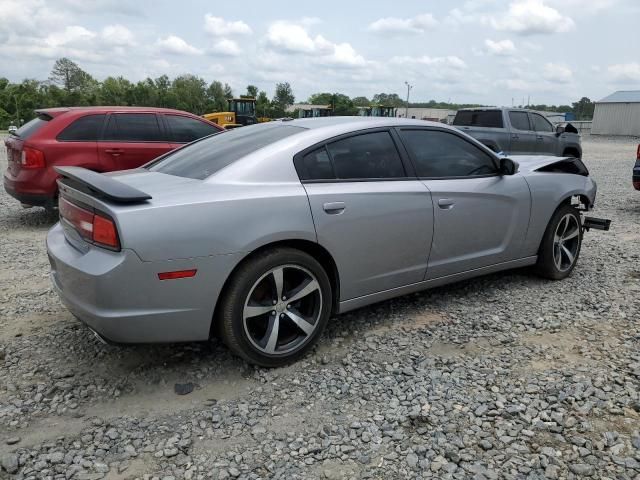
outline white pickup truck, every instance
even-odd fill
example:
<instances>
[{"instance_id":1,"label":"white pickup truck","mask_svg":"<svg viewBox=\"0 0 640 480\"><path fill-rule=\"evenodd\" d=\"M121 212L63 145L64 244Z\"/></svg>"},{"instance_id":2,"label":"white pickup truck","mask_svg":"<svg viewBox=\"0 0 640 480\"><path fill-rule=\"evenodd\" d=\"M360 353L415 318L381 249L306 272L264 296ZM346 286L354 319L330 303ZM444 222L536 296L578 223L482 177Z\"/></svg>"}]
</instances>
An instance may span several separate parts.
<instances>
[{"instance_id":1,"label":"white pickup truck","mask_svg":"<svg viewBox=\"0 0 640 480\"><path fill-rule=\"evenodd\" d=\"M517 154L534 155L549 155L580 158L582 154L580 136L575 128L570 124L555 127L541 114L530 110L510 108L473 108L458 110L452 125L475 138L495 152L501 152L507 155Z\"/></svg>"}]
</instances>

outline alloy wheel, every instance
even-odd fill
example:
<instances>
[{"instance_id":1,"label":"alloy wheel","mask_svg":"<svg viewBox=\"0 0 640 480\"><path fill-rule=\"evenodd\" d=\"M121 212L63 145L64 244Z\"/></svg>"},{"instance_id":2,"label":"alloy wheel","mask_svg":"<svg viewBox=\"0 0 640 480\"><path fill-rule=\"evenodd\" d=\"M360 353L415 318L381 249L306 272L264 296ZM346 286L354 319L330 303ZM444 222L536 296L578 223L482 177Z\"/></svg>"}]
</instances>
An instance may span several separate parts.
<instances>
[{"instance_id":1,"label":"alloy wheel","mask_svg":"<svg viewBox=\"0 0 640 480\"><path fill-rule=\"evenodd\" d=\"M565 214L558 223L554 236L553 245L553 257L555 266L560 272L564 272L570 269L574 263L579 250L580 240L580 231L581 227L576 216L572 214Z\"/></svg>"},{"instance_id":2,"label":"alloy wheel","mask_svg":"<svg viewBox=\"0 0 640 480\"><path fill-rule=\"evenodd\" d=\"M322 292L317 278L308 270L300 266L291 264L275 267L260 277L251 288L244 305L243 314L243 325L248 339L254 347L264 354L273 355L287 354L307 343L317 329L322 311Z\"/></svg>"}]
</instances>

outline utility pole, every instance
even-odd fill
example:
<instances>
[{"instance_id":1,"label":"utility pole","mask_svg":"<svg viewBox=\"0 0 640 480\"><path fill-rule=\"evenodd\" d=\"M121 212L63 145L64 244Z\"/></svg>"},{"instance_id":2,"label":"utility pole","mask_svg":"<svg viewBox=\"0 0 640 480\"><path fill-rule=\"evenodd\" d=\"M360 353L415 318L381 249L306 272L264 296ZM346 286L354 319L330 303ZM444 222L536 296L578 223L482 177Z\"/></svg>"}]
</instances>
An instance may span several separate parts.
<instances>
[{"instance_id":1,"label":"utility pole","mask_svg":"<svg viewBox=\"0 0 640 480\"><path fill-rule=\"evenodd\" d=\"M407 96L405 114L405 118L408 118L408 116L410 92L413 87L413 85L410 85L407 81L403 82L406 84L407 88Z\"/></svg>"}]
</instances>

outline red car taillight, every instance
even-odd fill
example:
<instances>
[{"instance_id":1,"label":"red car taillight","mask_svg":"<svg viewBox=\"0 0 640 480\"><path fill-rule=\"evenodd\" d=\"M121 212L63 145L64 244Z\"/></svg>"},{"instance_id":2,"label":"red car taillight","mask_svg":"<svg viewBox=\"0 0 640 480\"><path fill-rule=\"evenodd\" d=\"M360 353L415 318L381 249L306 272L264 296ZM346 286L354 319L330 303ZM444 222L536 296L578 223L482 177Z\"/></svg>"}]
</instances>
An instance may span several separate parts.
<instances>
[{"instance_id":1,"label":"red car taillight","mask_svg":"<svg viewBox=\"0 0 640 480\"><path fill-rule=\"evenodd\" d=\"M637 160L640 161L640 144L638 144L637 151Z\"/></svg>"},{"instance_id":2,"label":"red car taillight","mask_svg":"<svg viewBox=\"0 0 640 480\"><path fill-rule=\"evenodd\" d=\"M76 231L86 240L96 245L119 251L120 245L116 227L113 220L88 208L84 208L76 204L69 201L63 197L59 198L59 212L61 217L67 222L73 226Z\"/></svg>"},{"instance_id":3,"label":"red car taillight","mask_svg":"<svg viewBox=\"0 0 640 480\"><path fill-rule=\"evenodd\" d=\"M21 164L22 168L28 169L45 168L45 159L44 152L31 147L24 146L22 151L21 158Z\"/></svg>"}]
</instances>

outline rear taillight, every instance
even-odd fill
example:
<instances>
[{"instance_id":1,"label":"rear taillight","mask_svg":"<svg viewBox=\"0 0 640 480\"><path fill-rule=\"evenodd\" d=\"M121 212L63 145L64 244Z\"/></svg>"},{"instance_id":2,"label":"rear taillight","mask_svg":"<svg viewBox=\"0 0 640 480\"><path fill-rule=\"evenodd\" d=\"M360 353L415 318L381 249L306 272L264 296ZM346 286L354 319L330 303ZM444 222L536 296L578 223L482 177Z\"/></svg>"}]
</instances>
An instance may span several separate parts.
<instances>
[{"instance_id":1,"label":"rear taillight","mask_svg":"<svg viewBox=\"0 0 640 480\"><path fill-rule=\"evenodd\" d=\"M636 157L639 162L640 160L640 144L638 144L637 151L637 157Z\"/></svg>"},{"instance_id":2,"label":"rear taillight","mask_svg":"<svg viewBox=\"0 0 640 480\"><path fill-rule=\"evenodd\" d=\"M112 219L100 213L96 212L90 207L83 207L72 202L60 196L59 203L59 211L61 218L71 225L85 240L98 246L105 247L114 250L120 250L120 246L116 226Z\"/></svg>"},{"instance_id":3,"label":"rear taillight","mask_svg":"<svg viewBox=\"0 0 640 480\"><path fill-rule=\"evenodd\" d=\"M31 147L24 146L22 151L21 158L21 164L22 168L29 169L45 168L45 159L44 152Z\"/></svg>"}]
</instances>

